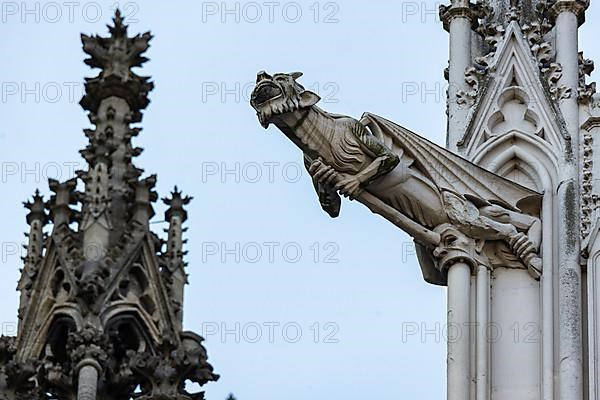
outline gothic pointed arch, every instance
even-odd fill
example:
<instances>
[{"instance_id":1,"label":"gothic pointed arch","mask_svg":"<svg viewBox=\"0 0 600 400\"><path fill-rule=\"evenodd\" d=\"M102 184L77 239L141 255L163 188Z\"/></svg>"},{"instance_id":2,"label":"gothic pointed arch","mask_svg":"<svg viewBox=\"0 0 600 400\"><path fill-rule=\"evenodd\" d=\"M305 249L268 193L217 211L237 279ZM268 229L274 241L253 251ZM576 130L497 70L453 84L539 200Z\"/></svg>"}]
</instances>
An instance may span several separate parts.
<instances>
[{"instance_id":1,"label":"gothic pointed arch","mask_svg":"<svg viewBox=\"0 0 600 400\"><path fill-rule=\"evenodd\" d=\"M553 149L547 142L520 131L513 131L504 135L489 139L477 149L471 157L473 162L489 170L507 178L511 179L510 173L514 171L523 171L521 176L524 180L516 182L540 192L548 191L557 184L558 180L559 161L558 156Z\"/></svg>"},{"instance_id":2,"label":"gothic pointed arch","mask_svg":"<svg viewBox=\"0 0 600 400\"><path fill-rule=\"evenodd\" d=\"M469 158L473 158L473 154L488 141L515 131L540 138L548 143L555 153L561 154L571 149L555 102L557 98L549 97L547 88L554 85L554 76L557 66L549 64L549 54L552 50L546 48L546 53L533 53L531 44L527 40L525 34L517 23L512 22L508 26L484 70L473 67L467 71L467 76L477 81L477 88L471 96L471 110L466 131L459 144L462 152ZM559 92L554 92L556 96L560 96Z\"/></svg>"}]
</instances>

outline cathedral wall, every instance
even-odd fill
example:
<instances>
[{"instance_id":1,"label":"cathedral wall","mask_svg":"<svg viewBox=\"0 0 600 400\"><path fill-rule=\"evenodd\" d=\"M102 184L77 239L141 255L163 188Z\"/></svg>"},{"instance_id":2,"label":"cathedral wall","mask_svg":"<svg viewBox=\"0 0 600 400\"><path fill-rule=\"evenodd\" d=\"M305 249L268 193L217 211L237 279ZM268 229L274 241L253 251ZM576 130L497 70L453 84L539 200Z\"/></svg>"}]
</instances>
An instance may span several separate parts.
<instances>
[{"instance_id":1,"label":"cathedral wall","mask_svg":"<svg viewBox=\"0 0 600 400\"><path fill-rule=\"evenodd\" d=\"M531 278L527 271L504 268L497 268L492 272L491 289L491 322L483 332L484 338L491 342L491 362L493 366L491 378L491 400L527 400L540 398L541 355L540 284Z\"/></svg>"}]
</instances>

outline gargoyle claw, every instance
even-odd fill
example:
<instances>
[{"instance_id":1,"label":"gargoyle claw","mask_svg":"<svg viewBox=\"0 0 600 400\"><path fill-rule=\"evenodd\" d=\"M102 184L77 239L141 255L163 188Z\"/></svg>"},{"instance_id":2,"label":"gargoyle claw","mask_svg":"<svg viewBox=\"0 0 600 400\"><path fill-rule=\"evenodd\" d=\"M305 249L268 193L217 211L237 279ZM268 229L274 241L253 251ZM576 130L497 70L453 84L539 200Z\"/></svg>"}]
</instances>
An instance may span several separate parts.
<instances>
[{"instance_id":1,"label":"gargoyle claw","mask_svg":"<svg viewBox=\"0 0 600 400\"><path fill-rule=\"evenodd\" d=\"M528 268L529 272L535 279L539 279L541 277L542 273L542 269L543 267L541 258L537 256L533 256L526 264Z\"/></svg>"},{"instance_id":2,"label":"gargoyle claw","mask_svg":"<svg viewBox=\"0 0 600 400\"><path fill-rule=\"evenodd\" d=\"M322 184L329 185L333 183L337 177L337 171L331 167L323 163L321 159L315 159L311 164L309 168L309 172L314 179L318 182Z\"/></svg>"},{"instance_id":3,"label":"gargoyle claw","mask_svg":"<svg viewBox=\"0 0 600 400\"><path fill-rule=\"evenodd\" d=\"M356 177L352 176L347 178L343 179L336 184L335 188L340 191L340 193L346 197L350 198L352 200L358 196L362 192L363 188L362 188L359 180Z\"/></svg>"},{"instance_id":4,"label":"gargoyle claw","mask_svg":"<svg viewBox=\"0 0 600 400\"><path fill-rule=\"evenodd\" d=\"M509 244L514 253L518 256L527 267L530 272L535 278L540 278L542 271L542 261L536 252L536 248L527 235L519 231L518 233L509 238Z\"/></svg>"}]
</instances>

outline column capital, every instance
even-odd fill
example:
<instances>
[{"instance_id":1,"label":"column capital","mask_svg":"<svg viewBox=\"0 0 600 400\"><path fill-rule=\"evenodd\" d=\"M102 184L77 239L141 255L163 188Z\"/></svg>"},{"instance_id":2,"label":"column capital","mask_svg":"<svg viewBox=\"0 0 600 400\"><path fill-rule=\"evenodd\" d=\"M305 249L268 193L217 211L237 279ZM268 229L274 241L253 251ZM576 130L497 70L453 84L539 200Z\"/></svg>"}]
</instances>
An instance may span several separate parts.
<instances>
[{"instance_id":1,"label":"column capital","mask_svg":"<svg viewBox=\"0 0 600 400\"><path fill-rule=\"evenodd\" d=\"M580 26L585 22L585 12L590 5L589 0L554 0L549 7L550 13L553 19L556 19L559 14L566 12L570 12L576 15Z\"/></svg>"},{"instance_id":2,"label":"column capital","mask_svg":"<svg viewBox=\"0 0 600 400\"><path fill-rule=\"evenodd\" d=\"M67 347L70 357L78 372L85 366L92 366L101 373L103 365L109 357L106 350L109 346L108 341L108 337L96 327L88 325L83 330L69 333Z\"/></svg>"},{"instance_id":3,"label":"column capital","mask_svg":"<svg viewBox=\"0 0 600 400\"><path fill-rule=\"evenodd\" d=\"M437 227L433 230L440 234L440 242L433 251L433 255L438 261L438 268L444 276L447 272L455 263L465 263L473 270L479 265L484 264L481 254L482 242L469 237L460 231L458 228L451 224L443 224Z\"/></svg>"},{"instance_id":4,"label":"column capital","mask_svg":"<svg viewBox=\"0 0 600 400\"><path fill-rule=\"evenodd\" d=\"M439 15L440 19L443 23L443 26L446 31L449 31L451 21L457 18L461 18L468 19L473 25L477 26L477 19L476 17L477 13L476 6L468 1L453 1L451 5L440 5L439 10Z\"/></svg>"}]
</instances>

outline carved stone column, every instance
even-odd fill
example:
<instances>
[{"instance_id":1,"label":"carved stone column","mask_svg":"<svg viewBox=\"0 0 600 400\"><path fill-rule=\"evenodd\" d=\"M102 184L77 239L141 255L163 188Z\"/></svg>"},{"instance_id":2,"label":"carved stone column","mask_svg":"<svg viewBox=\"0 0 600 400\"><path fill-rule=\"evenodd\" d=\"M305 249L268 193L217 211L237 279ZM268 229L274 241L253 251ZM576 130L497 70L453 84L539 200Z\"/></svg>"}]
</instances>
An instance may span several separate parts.
<instances>
[{"instance_id":1,"label":"carved stone column","mask_svg":"<svg viewBox=\"0 0 600 400\"><path fill-rule=\"evenodd\" d=\"M78 389L77 400L96 400L98 379L99 373L101 369L100 365L93 359L86 359L79 364L77 368L78 372Z\"/></svg>"},{"instance_id":2,"label":"carved stone column","mask_svg":"<svg viewBox=\"0 0 600 400\"><path fill-rule=\"evenodd\" d=\"M560 241L558 274L559 334L559 399L564 400L579 400L583 398L583 372L581 274L579 259L580 254L579 177L579 113L577 93L579 79L578 48L578 28L584 19L584 12L588 5L586 0L557 0L551 9L556 25L556 61L562 66L562 75L558 84L564 86L570 94L559 100L559 106L563 116L567 132L570 138L572 157L561 170L560 183L558 190L559 212L559 236L566 239Z\"/></svg>"},{"instance_id":3,"label":"carved stone column","mask_svg":"<svg viewBox=\"0 0 600 400\"><path fill-rule=\"evenodd\" d=\"M98 388L98 383L99 377L103 370L102 364L104 364L108 358L107 350L108 346L108 338L96 327L89 323L83 330L69 334L68 343L68 350L70 351L71 359L75 366L75 373L77 377L77 400L96 400Z\"/></svg>"},{"instance_id":4,"label":"carved stone column","mask_svg":"<svg viewBox=\"0 0 600 400\"><path fill-rule=\"evenodd\" d=\"M434 255L438 260L438 267L443 274L447 274L448 289L447 294L448 300L447 327L447 400L468 400L470 396L471 373L470 354L470 330L471 320L470 316L471 270L477 264L474 257L475 253L475 242L463 234L450 224L443 224L434 230L440 234L441 240L439 245L434 251Z\"/></svg>"},{"instance_id":5,"label":"carved stone column","mask_svg":"<svg viewBox=\"0 0 600 400\"><path fill-rule=\"evenodd\" d=\"M490 301L490 272L487 266L480 264L477 266L476 287L476 309L477 335L475 341L476 361L476 374L475 378L476 392L476 400L488 400L490 397L489 342L483 335L483 330L489 325L490 319L489 313Z\"/></svg>"},{"instance_id":6,"label":"carved stone column","mask_svg":"<svg viewBox=\"0 0 600 400\"><path fill-rule=\"evenodd\" d=\"M471 30L473 14L468 0L452 0L451 6L447 7L442 6L440 10L441 18L444 24L444 28L449 32L450 38L450 42L448 76L448 121L447 142L448 148L455 151L458 143L464 133L465 126L469 109L468 105L457 103L457 94L461 91L467 91L470 89L465 80L465 72L472 62L471 51Z\"/></svg>"}]
</instances>

